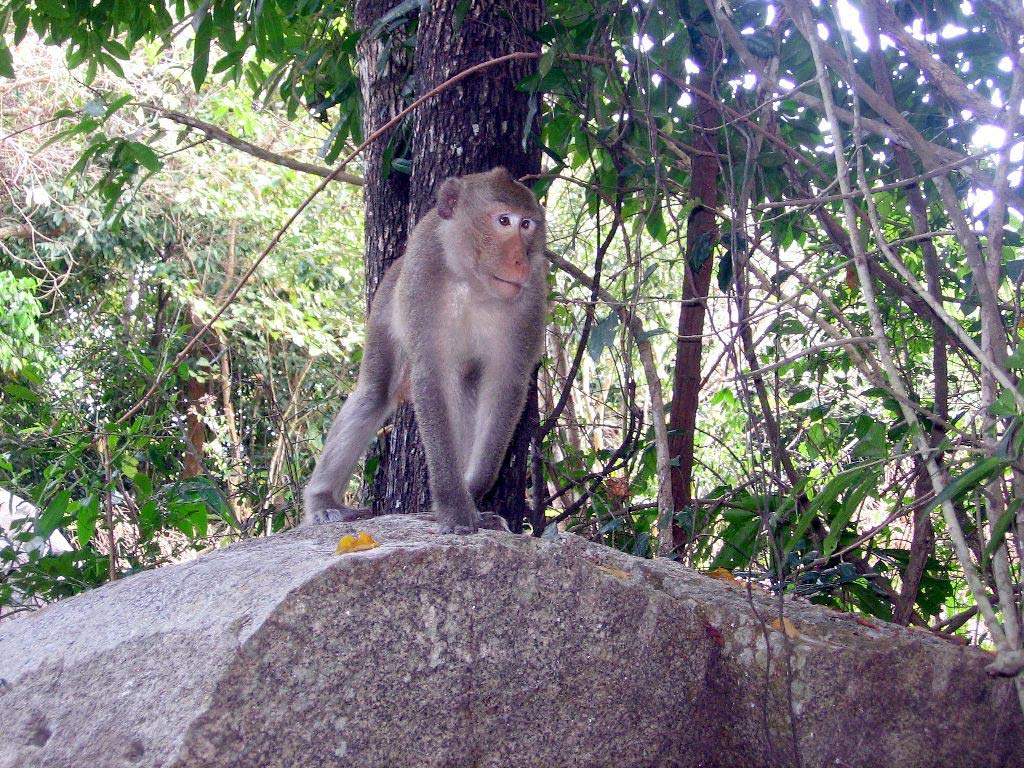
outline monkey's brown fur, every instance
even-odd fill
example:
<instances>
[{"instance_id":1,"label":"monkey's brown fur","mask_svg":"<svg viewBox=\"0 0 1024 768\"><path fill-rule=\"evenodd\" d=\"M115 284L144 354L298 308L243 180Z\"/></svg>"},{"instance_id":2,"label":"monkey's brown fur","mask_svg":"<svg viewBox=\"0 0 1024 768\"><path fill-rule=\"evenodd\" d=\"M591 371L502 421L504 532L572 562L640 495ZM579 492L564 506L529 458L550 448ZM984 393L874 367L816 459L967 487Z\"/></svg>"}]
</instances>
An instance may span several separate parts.
<instances>
[{"instance_id":1,"label":"monkey's brown fur","mask_svg":"<svg viewBox=\"0 0 1024 768\"><path fill-rule=\"evenodd\" d=\"M341 499L356 464L374 433L402 400L410 395L426 454L434 512L440 532L471 533L482 527L504 526L499 516L481 512L476 505L494 482L526 398L529 376L542 352L547 295L544 212L531 192L513 179L503 167L489 172L444 180L437 191L437 204L414 228L403 256L389 268L374 298L357 385L331 427L322 455L304 492L305 522L347 521L366 515L364 510L345 509Z\"/></svg>"}]
</instances>

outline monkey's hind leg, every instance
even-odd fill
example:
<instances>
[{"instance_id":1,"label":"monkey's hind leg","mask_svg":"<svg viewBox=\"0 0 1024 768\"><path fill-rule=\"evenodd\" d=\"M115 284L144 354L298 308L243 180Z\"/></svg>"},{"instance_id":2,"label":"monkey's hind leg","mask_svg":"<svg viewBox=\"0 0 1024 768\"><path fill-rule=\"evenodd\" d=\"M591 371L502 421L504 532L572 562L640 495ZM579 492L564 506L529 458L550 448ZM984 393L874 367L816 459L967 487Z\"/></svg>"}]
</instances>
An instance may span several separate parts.
<instances>
[{"instance_id":1,"label":"monkey's hind leg","mask_svg":"<svg viewBox=\"0 0 1024 768\"><path fill-rule=\"evenodd\" d=\"M345 522L353 522L373 517L372 507L342 507L329 507L308 513L304 522L314 524Z\"/></svg>"},{"instance_id":2,"label":"monkey's hind leg","mask_svg":"<svg viewBox=\"0 0 1024 768\"><path fill-rule=\"evenodd\" d=\"M335 522L362 519L371 515L352 516L363 511L345 506L342 502L343 495L360 457L366 449L373 435L390 412L386 393L377 388L359 386L346 401L331 427L321 456L303 494L305 517L303 523Z\"/></svg>"},{"instance_id":3,"label":"monkey's hind leg","mask_svg":"<svg viewBox=\"0 0 1024 768\"><path fill-rule=\"evenodd\" d=\"M436 533L443 534L458 534L462 535L476 533L479 529L484 529L512 533L506 521L500 514L492 512L480 512L476 525L472 530L467 526L462 526L440 520L435 512L421 512L414 516L430 522L437 523Z\"/></svg>"},{"instance_id":4,"label":"monkey's hind leg","mask_svg":"<svg viewBox=\"0 0 1024 768\"><path fill-rule=\"evenodd\" d=\"M506 520L498 513L486 511L480 513L480 528L511 533L511 531Z\"/></svg>"}]
</instances>

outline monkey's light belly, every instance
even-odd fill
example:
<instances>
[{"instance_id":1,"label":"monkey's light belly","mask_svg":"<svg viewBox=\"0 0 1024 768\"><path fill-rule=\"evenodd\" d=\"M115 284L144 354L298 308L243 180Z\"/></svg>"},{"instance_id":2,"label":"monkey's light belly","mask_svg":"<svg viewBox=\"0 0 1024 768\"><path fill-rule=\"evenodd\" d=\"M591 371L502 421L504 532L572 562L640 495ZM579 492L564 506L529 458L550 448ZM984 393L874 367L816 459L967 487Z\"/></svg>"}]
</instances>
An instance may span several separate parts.
<instances>
[{"instance_id":1,"label":"monkey's light belly","mask_svg":"<svg viewBox=\"0 0 1024 768\"><path fill-rule=\"evenodd\" d=\"M428 521L394 516L352 524L327 524L233 546L181 565L139 574L0 626L0 765L4 768L318 766L790 766L824 766L1011 766L1024 754L1024 726L1010 681L985 676L986 654L883 623L868 628L849 617L806 605L787 606L786 622L772 624L778 608L769 598L664 561L644 561L570 537L551 542L489 531L471 536L438 536ZM365 530L380 547L335 555L340 536ZM786 683L786 645L793 677Z\"/></svg>"}]
</instances>

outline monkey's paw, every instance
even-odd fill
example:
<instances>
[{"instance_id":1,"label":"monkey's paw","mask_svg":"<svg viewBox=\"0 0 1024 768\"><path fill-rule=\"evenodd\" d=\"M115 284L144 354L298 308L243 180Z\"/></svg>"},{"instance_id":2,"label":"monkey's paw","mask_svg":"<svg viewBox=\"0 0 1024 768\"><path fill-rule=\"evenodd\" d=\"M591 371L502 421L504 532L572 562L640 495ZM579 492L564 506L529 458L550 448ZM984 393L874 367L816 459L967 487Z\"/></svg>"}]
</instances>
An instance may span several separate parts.
<instances>
[{"instance_id":1,"label":"monkey's paw","mask_svg":"<svg viewBox=\"0 0 1024 768\"><path fill-rule=\"evenodd\" d=\"M436 532L440 534L455 534L466 535L475 533L481 529L510 532L506 520L498 514L493 512L478 512L475 525L447 521L438 521Z\"/></svg>"},{"instance_id":2,"label":"monkey's paw","mask_svg":"<svg viewBox=\"0 0 1024 768\"><path fill-rule=\"evenodd\" d=\"M510 529L506 520L499 514L492 512L481 512L479 524L480 528L511 533Z\"/></svg>"},{"instance_id":3,"label":"monkey's paw","mask_svg":"<svg viewBox=\"0 0 1024 768\"><path fill-rule=\"evenodd\" d=\"M446 522L439 522L436 529L436 533L441 534L449 534L466 535L475 533L478 527L474 525L469 525Z\"/></svg>"},{"instance_id":4,"label":"monkey's paw","mask_svg":"<svg viewBox=\"0 0 1024 768\"><path fill-rule=\"evenodd\" d=\"M372 517L372 509L368 508L358 508L342 507L340 508L328 508L314 511L309 514L307 519L310 524L317 524L343 522L353 522L358 520L362 520Z\"/></svg>"}]
</instances>

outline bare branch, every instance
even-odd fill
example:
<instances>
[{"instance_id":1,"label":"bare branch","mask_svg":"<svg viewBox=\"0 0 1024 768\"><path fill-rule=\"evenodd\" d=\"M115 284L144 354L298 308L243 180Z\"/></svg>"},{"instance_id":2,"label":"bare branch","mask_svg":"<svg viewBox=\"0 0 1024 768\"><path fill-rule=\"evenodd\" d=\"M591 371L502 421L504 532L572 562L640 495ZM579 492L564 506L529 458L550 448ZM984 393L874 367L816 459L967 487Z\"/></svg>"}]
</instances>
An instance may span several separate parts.
<instances>
[{"instance_id":1,"label":"bare branch","mask_svg":"<svg viewBox=\"0 0 1024 768\"><path fill-rule=\"evenodd\" d=\"M136 102L134 106L156 113L161 117L197 130L212 139L262 160L297 171L341 182L362 186L364 182L362 178L356 175L345 173L332 174L331 168L308 163L269 151L253 143L237 137L217 126L180 112L164 108L153 104Z\"/></svg>"},{"instance_id":2,"label":"bare branch","mask_svg":"<svg viewBox=\"0 0 1024 768\"><path fill-rule=\"evenodd\" d=\"M949 67L939 59L934 57L932 51L927 44L913 37L898 18L889 4L872 0L877 19L884 32L894 40L919 70L925 73L934 86L959 108L968 109L986 121L996 122L1003 112L997 108L977 91L969 89L964 81Z\"/></svg>"}]
</instances>

